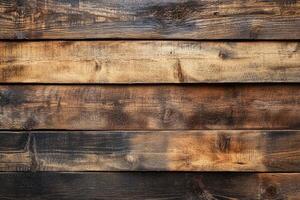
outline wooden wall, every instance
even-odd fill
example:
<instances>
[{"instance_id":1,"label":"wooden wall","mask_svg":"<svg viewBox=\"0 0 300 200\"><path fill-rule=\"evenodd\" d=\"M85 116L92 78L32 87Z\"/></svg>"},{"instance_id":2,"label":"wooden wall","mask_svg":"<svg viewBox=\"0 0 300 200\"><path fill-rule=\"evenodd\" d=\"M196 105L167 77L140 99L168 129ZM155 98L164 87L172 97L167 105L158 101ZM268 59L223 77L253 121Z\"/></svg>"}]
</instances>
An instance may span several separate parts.
<instances>
[{"instance_id":1,"label":"wooden wall","mask_svg":"<svg viewBox=\"0 0 300 200\"><path fill-rule=\"evenodd\" d=\"M252 200L300 200L300 0L81 0L0 0L0 200L65 200L124 199L187 200L227 200L231 199Z\"/></svg>"}]
</instances>

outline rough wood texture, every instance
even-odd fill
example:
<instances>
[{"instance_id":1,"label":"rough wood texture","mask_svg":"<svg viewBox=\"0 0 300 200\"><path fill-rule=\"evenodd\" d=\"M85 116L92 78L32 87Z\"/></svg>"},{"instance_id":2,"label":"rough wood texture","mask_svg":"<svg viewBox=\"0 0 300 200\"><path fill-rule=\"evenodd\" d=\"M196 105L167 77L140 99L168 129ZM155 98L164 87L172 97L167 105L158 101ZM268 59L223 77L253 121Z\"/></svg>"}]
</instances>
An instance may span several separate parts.
<instances>
[{"instance_id":1,"label":"rough wood texture","mask_svg":"<svg viewBox=\"0 0 300 200\"><path fill-rule=\"evenodd\" d=\"M177 0L166 0L162 1L152 0L126 0L122 1L116 0L0 0L0 25L1 23L0 36L1 39L62 39L97 38L150 38L205 39L300 39L300 3L296 0L246 0L188 0L181 1Z\"/></svg>"},{"instance_id":2,"label":"rough wood texture","mask_svg":"<svg viewBox=\"0 0 300 200\"><path fill-rule=\"evenodd\" d=\"M133 85L129 86L123 85L108 85L104 86L94 85L83 85L79 86L69 85L54 85L50 86L28 85L0 85L0 129L23 129L27 130L40 129L100 130L162 130L193 129L300 129L300 84L266 84L260 85L248 84L236 85L232 84L216 85L199 84L197 85Z\"/></svg>"},{"instance_id":3,"label":"rough wood texture","mask_svg":"<svg viewBox=\"0 0 300 200\"><path fill-rule=\"evenodd\" d=\"M176 171L248 171L283 172L300 171L300 131L179 131L147 132L65 132L50 131L44 132L0 132L0 171L117 171L140 170L147 171L151 170Z\"/></svg>"},{"instance_id":4,"label":"rough wood texture","mask_svg":"<svg viewBox=\"0 0 300 200\"><path fill-rule=\"evenodd\" d=\"M174 41L70 41L49 41L45 42L0 42L0 82L8 83L19 82L50 83L173 83L226 82L300 82L300 47L299 42L200 42Z\"/></svg>"},{"instance_id":5,"label":"rough wood texture","mask_svg":"<svg viewBox=\"0 0 300 200\"><path fill-rule=\"evenodd\" d=\"M142 199L165 200L180 200L184 199L191 200L221 200L225 199L256 200L278 200L284 199L295 200L299 199L300 193L300 174L296 173L278 173L274 174L246 173L139 173L134 173L0 173L0 183L1 181L0 193L2 199L17 200L37 200L41 199L50 200L67 200L71 199L76 200L93 200L97 199L106 200L116 199L125 200L138 200Z\"/></svg>"}]
</instances>

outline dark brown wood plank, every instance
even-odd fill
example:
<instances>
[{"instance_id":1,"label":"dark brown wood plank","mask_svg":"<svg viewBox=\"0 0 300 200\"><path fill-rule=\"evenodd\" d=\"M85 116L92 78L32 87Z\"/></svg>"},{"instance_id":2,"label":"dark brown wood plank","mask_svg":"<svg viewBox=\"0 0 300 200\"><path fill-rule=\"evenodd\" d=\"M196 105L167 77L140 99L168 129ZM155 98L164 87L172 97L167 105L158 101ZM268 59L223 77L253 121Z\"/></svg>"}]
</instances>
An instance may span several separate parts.
<instances>
[{"instance_id":1,"label":"dark brown wood plank","mask_svg":"<svg viewBox=\"0 0 300 200\"><path fill-rule=\"evenodd\" d=\"M203 129L300 129L300 84L266 84L262 85L248 84L236 85L232 84L216 85L201 84L199 85L109 85L101 86L95 85L0 85L0 129L21 129L25 130L42 129L99 130L154 130Z\"/></svg>"},{"instance_id":2,"label":"dark brown wood plank","mask_svg":"<svg viewBox=\"0 0 300 200\"><path fill-rule=\"evenodd\" d=\"M300 53L299 42L207 42L185 41L42 41L38 42L0 42L0 82L7 83L119 83L180 83L227 82L300 82Z\"/></svg>"},{"instance_id":3,"label":"dark brown wood plank","mask_svg":"<svg viewBox=\"0 0 300 200\"><path fill-rule=\"evenodd\" d=\"M0 39L74 39L97 38L144 38L168 39L172 38L181 39L300 39L300 4L298 0L249 0L245 1L223 0L216 1L206 0L189 0L185 1L173 0L156 1L154 0L126 0L124 1L108 0L8 0L0 0Z\"/></svg>"},{"instance_id":4,"label":"dark brown wood plank","mask_svg":"<svg viewBox=\"0 0 300 200\"><path fill-rule=\"evenodd\" d=\"M93 200L97 199L106 200L116 199L125 200L141 199L174 200L190 199L207 200L239 199L244 200L267 200L284 199L295 200L299 199L300 193L300 174L296 173L278 173L274 174L266 173L156 173L141 173L138 172L134 173L0 173L0 178L1 184L0 191L0 195L2 199L16 200L20 199L25 200L35 200L39 199L52 200L57 199L64 200L68 199L79 200Z\"/></svg>"},{"instance_id":5,"label":"dark brown wood plank","mask_svg":"<svg viewBox=\"0 0 300 200\"><path fill-rule=\"evenodd\" d=\"M101 132L87 131L83 132L51 131L25 132L0 132L0 171L129 171L151 171L155 170L164 171L249 171L272 172L295 172L300 171L300 131L234 131L225 130L221 131L176 131L136 132Z\"/></svg>"}]
</instances>

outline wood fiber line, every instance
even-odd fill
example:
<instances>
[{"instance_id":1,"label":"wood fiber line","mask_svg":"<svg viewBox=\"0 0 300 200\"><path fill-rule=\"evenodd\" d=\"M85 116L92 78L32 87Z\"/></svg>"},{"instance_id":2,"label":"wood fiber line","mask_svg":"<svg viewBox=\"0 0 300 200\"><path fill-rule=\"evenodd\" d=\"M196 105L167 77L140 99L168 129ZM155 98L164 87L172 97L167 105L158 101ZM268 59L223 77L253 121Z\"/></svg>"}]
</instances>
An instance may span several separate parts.
<instances>
[{"instance_id":1,"label":"wood fiber line","mask_svg":"<svg viewBox=\"0 0 300 200\"><path fill-rule=\"evenodd\" d=\"M266 39L300 39L300 3L296 0L279 0L263 1L249 0L245 1L241 0L233 1L235 0L186 0L182 1L170 0L159 1L153 0L126 0L122 1L114 0L14 0L0 0L0 39L76 39L99 38L129 38L144 39L148 38L163 39Z\"/></svg>"},{"instance_id":2,"label":"wood fiber line","mask_svg":"<svg viewBox=\"0 0 300 200\"><path fill-rule=\"evenodd\" d=\"M0 42L0 82L5 83L195 83L218 82L300 82L300 53L299 42L198 42L176 41L56 41L47 41L43 42Z\"/></svg>"},{"instance_id":3,"label":"wood fiber line","mask_svg":"<svg viewBox=\"0 0 300 200\"><path fill-rule=\"evenodd\" d=\"M0 171L130 171L200 171L229 171L292 172L300 171L300 131L235 131L225 130L223 131L183 131L129 132L121 131L117 132L69 131L10 132L8 131L0 132Z\"/></svg>"},{"instance_id":4,"label":"wood fiber line","mask_svg":"<svg viewBox=\"0 0 300 200\"><path fill-rule=\"evenodd\" d=\"M2 199L19 200L36 200L41 199L50 200L55 199L65 200L69 199L78 200L93 200L97 199L106 200L116 199L125 200L138 200L142 199L169 200L195 199L202 200L233 199L250 200L266 200L285 199L294 200L299 199L300 193L300 174L296 173L192 173L139 173L134 173L0 173L0 179L1 183L0 192Z\"/></svg>"},{"instance_id":5,"label":"wood fiber line","mask_svg":"<svg viewBox=\"0 0 300 200\"><path fill-rule=\"evenodd\" d=\"M0 85L0 129L28 130L41 129L98 130L167 130L190 129L300 129L300 86L296 84L265 84L261 85L249 84L233 85L235 84L215 85L200 84L200 85L121 85L31 85Z\"/></svg>"}]
</instances>

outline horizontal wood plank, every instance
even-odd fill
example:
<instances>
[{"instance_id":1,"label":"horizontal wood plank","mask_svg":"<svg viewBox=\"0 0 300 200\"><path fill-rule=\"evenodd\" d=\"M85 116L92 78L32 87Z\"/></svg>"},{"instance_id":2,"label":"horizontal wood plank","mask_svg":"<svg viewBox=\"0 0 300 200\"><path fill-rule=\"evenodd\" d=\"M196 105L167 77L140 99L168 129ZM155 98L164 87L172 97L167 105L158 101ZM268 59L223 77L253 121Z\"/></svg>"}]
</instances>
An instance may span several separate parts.
<instances>
[{"instance_id":1,"label":"horizontal wood plank","mask_svg":"<svg viewBox=\"0 0 300 200\"><path fill-rule=\"evenodd\" d=\"M98 130L167 130L190 129L300 129L300 84L265 84L261 85L249 84L236 85L232 84L218 85L204 84L196 85L117 85L107 85L103 86L97 85L0 85L0 129L28 130L41 129Z\"/></svg>"},{"instance_id":2,"label":"horizontal wood plank","mask_svg":"<svg viewBox=\"0 0 300 200\"><path fill-rule=\"evenodd\" d=\"M113 0L46 0L0 0L0 39L74 39L97 38L143 38L168 39L172 38L181 39L300 39L300 2L296 0L261 0L257 1L253 0L242 1L226 0L189 0L185 1L173 0L156 1L154 0L127 0L121 1Z\"/></svg>"},{"instance_id":3,"label":"horizontal wood plank","mask_svg":"<svg viewBox=\"0 0 300 200\"><path fill-rule=\"evenodd\" d=\"M299 42L224 42L168 41L46 41L42 42L0 42L0 82L5 83L125 83L186 83L221 82L300 82L300 47Z\"/></svg>"},{"instance_id":4,"label":"horizontal wood plank","mask_svg":"<svg viewBox=\"0 0 300 200\"><path fill-rule=\"evenodd\" d=\"M225 130L221 131L169 131L147 132L95 132L91 131L79 132L54 131L24 132L0 132L0 171L130 171L238 171L283 172L300 171L300 131L232 131Z\"/></svg>"},{"instance_id":5,"label":"horizontal wood plank","mask_svg":"<svg viewBox=\"0 0 300 200\"><path fill-rule=\"evenodd\" d=\"M34 200L43 199L50 200L54 199L67 200L71 199L76 200L93 200L97 199L105 200L117 199L128 200L139 199L171 200L194 199L204 200L225 199L258 200L265 200L284 199L295 200L299 199L300 193L300 174L296 173L231 173L137 173L101 173L96 173L0 173L0 183L1 181L0 194L2 199L17 200Z\"/></svg>"}]
</instances>

